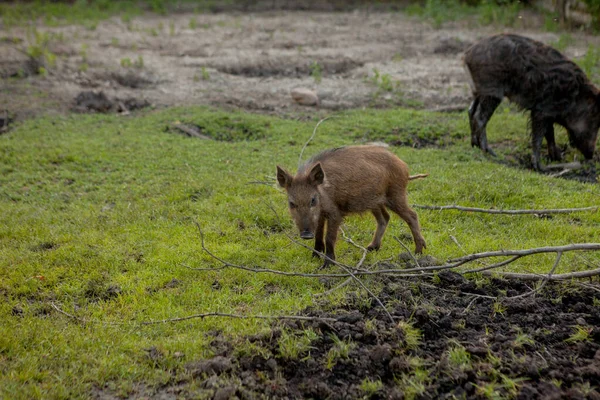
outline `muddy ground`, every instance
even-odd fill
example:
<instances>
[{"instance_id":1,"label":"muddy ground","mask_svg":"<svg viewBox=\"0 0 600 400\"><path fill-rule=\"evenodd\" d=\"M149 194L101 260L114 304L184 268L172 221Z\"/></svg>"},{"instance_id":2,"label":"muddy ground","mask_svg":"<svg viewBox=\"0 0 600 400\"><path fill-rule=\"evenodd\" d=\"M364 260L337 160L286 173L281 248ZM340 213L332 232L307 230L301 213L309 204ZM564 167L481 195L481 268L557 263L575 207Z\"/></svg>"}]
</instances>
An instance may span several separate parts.
<instances>
[{"instance_id":1,"label":"muddy ground","mask_svg":"<svg viewBox=\"0 0 600 400\"><path fill-rule=\"evenodd\" d=\"M600 399L600 314L597 306L600 296L597 286L553 283L534 295L528 296L534 287L532 282L509 281L494 279L479 283L452 272L441 272L437 281L427 278L415 280L386 279L379 297L395 321L391 322L380 306L366 296L350 295L342 305L333 307L328 304L306 310L300 315L334 319L330 321L290 321L274 323L272 331L260 335L229 340L216 331L210 333L214 358L186 363L188 379L176 380L162 388L152 389L140 386L131 393L131 398L202 398L225 399L285 398L344 399L368 398L381 399L486 399L512 398L523 399ZM291 337L302 338L308 330L314 333L309 346L295 356L286 356ZM146 350L158 369L167 355L154 348ZM114 398L108 389L97 389L94 397L102 399ZM502 298L499 302L486 296ZM377 382L368 389L367 382Z\"/></svg>"},{"instance_id":2,"label":"muddy ground","mask_svg":"<svg viewBox=\"0 0 600 400\"><path fill-rule=\"evenodd\" d=\"M183 11L165 16L150 14L130 19L116 17L94 24L53 27L37 24L37 39L30 26L0 27L0 75L3 79L0 94L0 109L17 120L41 113L64 112L74 108L80 111L110 111L125 112L147 103L158 107L180 105L212 105L287 116L310 115L320 109L325 111L363 107L387 107L401 105L410 107L463 109L469 104L470 93L460 57L463 50L479 38L501 31L518 32L548 43L557 41L560 35L541 30L543 17L526 11L517 21L515 28L483 27L472 21L453 22L437 30L428 23L395 11L382 12L362 9L337 12L317 11L284 11L197 13ZM565 51L568 56L578 57L584 54L590 44L600 45L600 37L572 31L573 43ZM300 106L293 102L289 92L298 86L316 90L320 99L319 107ZM97 107L75 101L81 91L103 92L111 104ZM33 47L45 55L33 60L24 53ZM393 89L388 91L382 79L389 79ZM48 73L41 76L36 74L42 65ZM127 100L135 101L130 107Z\"/></svg>"}]
</instances>

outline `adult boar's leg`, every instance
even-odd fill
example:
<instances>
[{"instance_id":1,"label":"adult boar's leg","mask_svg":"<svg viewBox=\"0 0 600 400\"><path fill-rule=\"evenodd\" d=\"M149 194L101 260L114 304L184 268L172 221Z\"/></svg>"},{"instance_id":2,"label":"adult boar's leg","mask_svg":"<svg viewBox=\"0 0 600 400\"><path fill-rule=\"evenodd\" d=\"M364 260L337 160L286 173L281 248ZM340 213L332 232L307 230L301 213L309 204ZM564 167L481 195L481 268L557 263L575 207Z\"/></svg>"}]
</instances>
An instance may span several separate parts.
<instances>
[{"instance_id":1,"label":"adult boar's leg","mask_svg":"<svg viewBox=\"0 0 600 400\"><path fill-rule=\"evenodd\" d=\"M550 120L545 120L544 135L546 139L547 144L548 156L551 161L559 161L563 158L560 150L556 145L555 140L553 122Z\"/></svg>"},{"instance_id":2,"label":"adult boar's leg","mask_svg":"<svg viewBox=\"0 0 600 400\"><path fill-rule=\"evenodd\" d=\"M487 123L502 100L498 98L489 96L476 96L469 110L469 115L471 131L471 143L473 147L477 146L481 148L483 151L495 156L495 154L488 145L486 129Z\"/></svg>"},{"instance_id":3,"label":"adult boar's leg","mask_svg":"<svg viewBox=\"0 0 600 400\"><path fill-rule=\"evenodd\" d=\"M541 166L540 159L541 145L544 137L545 137L548 130L548 126L552 127L552 121L546 118L539 116L537 112L533 111L531 113L531 127L532 153L532 165L535 170L539 171L543 171L545 169ZM555 148L554 139L552 136L552 143ZM548 143L549 147L550 149L550 143Z\"/></svg>"}]
</instances>

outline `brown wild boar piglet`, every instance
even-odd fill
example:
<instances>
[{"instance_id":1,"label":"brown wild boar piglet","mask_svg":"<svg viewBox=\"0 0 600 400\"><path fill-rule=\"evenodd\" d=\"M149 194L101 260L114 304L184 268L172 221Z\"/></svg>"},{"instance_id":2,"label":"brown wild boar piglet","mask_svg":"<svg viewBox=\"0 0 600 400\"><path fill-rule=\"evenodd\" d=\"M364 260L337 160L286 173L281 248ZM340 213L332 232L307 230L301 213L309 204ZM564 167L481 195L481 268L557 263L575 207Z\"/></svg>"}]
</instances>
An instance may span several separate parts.
<instances>
[{"instance_id":1,"label":"brown wild boar piglet","mask_svg":"<svg viewBox=\"0 0 600 400\"><path fill-rule=\"evenodd\" d=\"M344 217L349 214L371 211L377 220L377 229L367 250L378 250L390 217L386 207L400 216L410 227L415 243L415 253L421 253L426 244L421 232L417 215L409 206L407 200L407 185L409 180L428 176L424 175L409 176L407 164L381 146L350 146L327 150L317 155L301 166L294 177L277 165L277 178L280 186L287 190L289 209L303 239L315 239L315 257L324 252L326 256L323 267L331 264L330 260L335 260L335 245L339 228ZM327 223L327 233L323 241L325 223Z\"/></svg>"},{"instance_id":2,"label":"brown wild boar piglet","mask_svg":"<svg viewBox=\"0 0 600 400\"><path fill-rule=\"evenodd\" d=\"M486 126L493 113L504 97L530 112L531 136L533 152L532 162L535 170L541 170L540 159L541 142L546 138L549 160L560 160L562 155L555 143L553 124L559 124L567 129L570 145L580 150L586 159L591 159L594 153L600 122L600 92L589 80L579 67L555 49L542 43L522 36L510 34L501 34L486 38L476 43L465 52L463 60L470 76L474 99L469 109L469 116L471 132L471 144L493 155L493 151L488 146L486 134Z\"/></svg>"}]
</instances>

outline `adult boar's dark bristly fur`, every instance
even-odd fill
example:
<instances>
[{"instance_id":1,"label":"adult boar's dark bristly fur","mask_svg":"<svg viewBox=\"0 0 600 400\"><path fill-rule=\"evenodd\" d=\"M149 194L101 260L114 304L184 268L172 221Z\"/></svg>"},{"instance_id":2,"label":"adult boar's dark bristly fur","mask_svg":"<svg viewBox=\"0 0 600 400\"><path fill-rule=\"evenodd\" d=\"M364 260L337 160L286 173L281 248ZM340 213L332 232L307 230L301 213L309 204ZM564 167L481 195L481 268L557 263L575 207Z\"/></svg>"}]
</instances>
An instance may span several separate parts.
<instances>
[{"instance_id":1,"label":"adult boar's dark bristly fur","mask_svg":"<svg viewBox=\"0 0 600 400\"><path fill-rule=\"evenodd\" d=\"M372 241L367 248L371 251L379 249L390 217L385 207L396 213L409 225L416 245L415 252L420 254L426 245L421 232L417 215L409 206L407 200L407 185L409 180L421 178L428 175L409 176L407 164L381 146L351 146L329 150L319 154L301 166L294 177L277 165L277 178L279 183L287 192L290 212L303 239L315 239L315 257L324 252L326 256L324 266L331 264L329 260L335 260L334 250L338 232L344 216L371 210L377 221L377 228ZM323 241L326 222L327 232Z\"/></svg>"},{"instance_id":2,"label":"adult boar's dark bristly fur","mask_svg":"<svg viewBox=\"0 0 600 400\"><path fill-rule=\"evenodd\" d=\"M550 160L561 160L561 152L555 143L553 124L557 123L567 129L570 145L580 150L586 159L592 159L600 125L600 92L590 81L578 66L556 50L537 41L521 36L509 34L501 34L484 39L470 47L465 53L463 59L467 70L471 77L474 100L469 109L469 116L471 131L471 144L493 154L487 143L486 126L491 116L504 97L530 111L531 134L533 153L533 168L540 170L540 151L542 140L546 138Z\"/></svg>"}]
</instances>

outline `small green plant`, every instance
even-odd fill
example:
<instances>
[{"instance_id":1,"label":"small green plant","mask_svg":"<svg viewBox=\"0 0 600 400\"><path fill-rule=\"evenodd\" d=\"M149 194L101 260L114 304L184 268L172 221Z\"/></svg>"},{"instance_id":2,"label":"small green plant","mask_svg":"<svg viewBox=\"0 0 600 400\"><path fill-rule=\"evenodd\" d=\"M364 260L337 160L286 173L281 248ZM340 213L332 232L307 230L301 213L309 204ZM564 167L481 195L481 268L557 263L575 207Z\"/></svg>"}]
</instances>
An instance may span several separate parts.
<instances>
[{"instance_id":1,"label":"small green plant","mask_svg":"<svg viewBox=\"0 0 600 400\"><path fill-rule=\"evenodd\" d=\"M590 337L592 330L592 328L584 327L578 325L574 327L574 332L570 337L565 340L565 342L570 343L577 343L586 341L590 341Z\"/></svg>"},{"instance_id":2,"label":"small green plant","mask_svg":"<svg viewBox=\"0 0 600 400\"><path fill-rule=\"evenodd\" d=\"M111 44L113 47L117 47L119 44L119 39L115 37L111 38Z\"/></svg>"},{"instance_id":3,"label":"small green plant","mask_svg":"<svg viewBox=\"0 0 600 400\"><path fill-rule=\"evenodd\" d=\"M140 55L133 64L134 67L140 69L144 67L144 60L142 56Z\"/></svg>"},{"instance_id":4,"label":"small green plant","mask_svg":"<svg viewBox=\"0 0 600 400\"><path fill-rule=\"evenodd\" d=\"M454 343L454 345L447 351L448 361L450 365L463 371L472 370L471 357L468 351L464 347L458 343Z\"/></svg>"},{"instance_id":5,"label":"small green plant","mask_svg":"<svg viewBox=\"0 0 600 400\"><path fill-rule=\"evenodd\" d=\"M158 32L157 29L153 28L151 28L150 30L149 28L149 33L151 36L156 37L158 36Z\"/></svg>"},{"instance_id":6,"label":"small green plant","mask_svg":"<svg viewBox=\"0 0 600 400\"><path fill-rule=\"evenodd\" d=\"M234 348L234 355L237 357L242 357L247 356L251 357L255 356L259 356L265 359L271 358L271 352L266 348L255 342L251 342L248 340L246 340L241 343L238 343Z\"/></svg>"},{"instance_id":7,"label":"small green plant","mask_svg":"<svg viewBox=\"0 0 600 400\"><path fill-rule=\"evenodd\" d=\"M349 341L345 341L339 338L335 335L330 335L331 339L333 340L334 344L327 354L326 359L326 368L331 371L339 359L348 359L349 354L356 346L356 344Z\"/></svg>"},{"instance_id":8,"label":"small green plant","mask_svg":"<svg viewBox=\"0 0 600 400\"><path fill-rule=\"evenodd\" d=\"M89 68L89 66L87 62L83 62L78 66L79 71L84 72L86 72Z\"/></svg>"},{"instance_id":9,"label":"small green plant","mask_svg":"<svg viewBox=\"0 0 600 400\"><path fill-rule=\"evenodd\" d=\"M499 314L499 315L503 315L506 311L507 308L499 301L495 301L493 304L492 309L492 316L494 316L494 317Z\"/></svg>"},{"instance_id":10,"label":"small green plant","mask_svg":"<svg viewBox=\"0 0 600 400\"><path fill-rule=\"evenodd\" d=\"M309 68L310 72L310 76L314 79L315 83L320 83L322 79L322 74L323 70L321 65L316 61L314 61L310 64Z\"/></svg>"},{"instance_id":11,"label":"small green plant","mask_svg":"<svg viewBox=\"0 0 600 400\"><path fill-rule=\"evenodd\" d=\"M404 333L404 342L407 349L412 350L416 349L420 344L422 335L420 330L411 325L409 322L403 321L398 322L398 326Z\"/></svg>"},{"instance_id":12,"label":"small green plant","mask_svg":"<svg viewBox=\"0 0 600 400\"><path fill-rule=\"evenodd\" d=\"M365 330L364 328L365 333L374 333L376 330L377 329L376 324L376 320L372 319L368 319L366 320L365 321Z\"/></svg>"},{"instance_id":13,"label":"small green plant","mask_svg":"<svg viewBox=\"0 0 600 400\"><path fill-rule=\"evenodd\" d=\"M311 329L307 329L298 335L291 333L288 331L284 330L279 340L279 356L284 359L295 360L309 351L311 342L319 336Z\"/></svg>"},{"instance_id":14,"label":"small green plant","mask_svg":"<svg viewBox=\"0 0 600 400\"><path fill-rule=\"evenodd\" d=\"M133 65L130 58L122 58L120 61L121 66L127 68L131 67Z\"/></svg>"},{"instance_id":15,"label":"small green plant","mask_svg":"<svg viewBox=\"0 0 600 400\"><path fill-rule=\"evenodd\" d=\"M562 52L563 51L569 46L573 44L574 43L574 39L573 38L570 34L566 33L562 33L559 37L559 39L555 42L550 43L551 46Z\"/></svg>"},{"instance_id":16,"label":"small green plant","mask_svg":"<svg viewBox=\"0 0 600 400\"><path fill-rule=\"evenodd\" d=\"M404 57L399 53L395 53L392 58L392 61L396 62L400 62L403 61Z\"/></svg>"},{"instance_id":17,"label":"small green plant","mask_svg":"<svg viewBox=\"0 0 600 400\"><path fill-rule=\"evenodd\" d=\"M488 350L488 353L486 358L487 360L492 366L497 367L501 366L502 362L501 358L495 355L495 354Z\"/></svg>"},{"instance_id":18,"label":"small green plant","mask_svg":"<svg viewBox=\"0 0 600 400\"><path fill-rule=\"evenodd\" d=\"M477 394L485 398L492 400L499 400L504 398L500 391L500 385L495 382L486 383L479 385L475 385Z\"/></svg>"},{"instance_id":19,"label":"small green plant","mask_svg":"<svg viewBox=\"0 0 600 400\"><path fill-rule=\"evenodd\" d=\"M85 43L81 45L81 48L79 53L81 57L83 62L86 62L87 60L87 52L89 48L89 45Z\"/></svg>"},{"instance_id":20,"label":"small green plant","mask_svg":"<svg viewBox=\"0 0 600 400\"><path fill-rule=\"evenodd\" d=\"M191 18L188 24L188 26L191 30L195 30L198 26L198 23L196 19L195 18Z\"/></svg>"},{"instance_id":21,"label":"small green plant","mask_svg":"<svg viewBox=\"0 0 600 400\"><path fill-rule=\"evenodd\" d=\"M558 379L552 379L551 382L554 386L560 389L561 388L563 384L562 380Z\"/></svg>"},{"instance_id":22,"label":"small green plant","mask_svg":"<svg viewBox=\"0 0 600 400\"><path fill-rule=\"evenodd\" d=\"M426 369L422 367L417 367L410 373L402 374L400 378L395 378L395 382L404 392L405 399L412 400L424 394L431 379L430 376L430 372Z\"/></svg>"},{"instance_id":23,"label":"small green plant","mask_svg":"<svg viewBox=\"0 0 600 400\"><path fill-rule=\"evenodd\" d=\"M48 68L55 66L57 57L49 48L50 43L54 40L60 41L65 39L61 37L47 32L41 32L34 28L27 33L28 40L29 44L24 52L38 65L38 73L41 75L46 75Z\"/></svg>"},{"instance_id":24,"label":"small green plant","mask_svg":"<svg viewBox=\"0 0 600 400\"><path fill-rule=\"evenodd\" d=\"M526 378L511 378L506 375L502 374L500 375L501 381L501 387L508 393L510 398L515 398L519 391L519 389L523 382L527 380Z\"/></svg>"},{"instance_id":25,"label":"small green plant","mask_svg":"<svg viewBox=\"0 0 600 400\"><path fill-rule=\"evenodd\" d=\"M360 386L361 390L365 393L365 397L367 398L371 398L372 397L379 391L383 388L383 384L381 380L376 380L374 381L369 378L365 378L361 383Z\"/></svg>"},{"instance_id":26,"label":"small green plant","mask_svg":"<svg viewBox=\"0 0 600 400\"><path fill-rule=\"evenodd\" d=\"M515 339L512 345L516 348L521 348L525 345L534 345L535 341L528 335L524 333L523 333L519 328Z\"/></svg>"},{"instance_id":27,"label":"small green plant","mask_svg":"<svg viewBox=\"0 0 600 400\"><path fill-rule=\"evenodd\" d=\"M170 21L169 26L169 34L170 36L174 36L176 32L175 29L175 25L174 21Z\"/></svg>"},{"instance_id":28,"label":"small green plant","mask_svg":"<svg viewBox=\"0 0 600 400\"><path fill-rule=\"evenodd\" d=\"M208 81L209 79L210 81L210 75L206 68L203 65L201 68L201 74L202 80Z\"/></svg>"}]
</instances>

